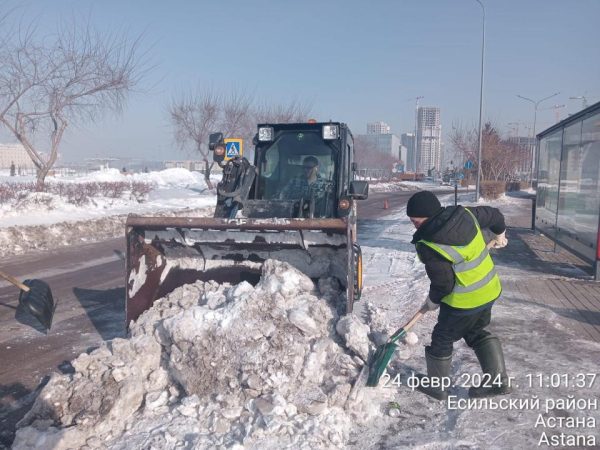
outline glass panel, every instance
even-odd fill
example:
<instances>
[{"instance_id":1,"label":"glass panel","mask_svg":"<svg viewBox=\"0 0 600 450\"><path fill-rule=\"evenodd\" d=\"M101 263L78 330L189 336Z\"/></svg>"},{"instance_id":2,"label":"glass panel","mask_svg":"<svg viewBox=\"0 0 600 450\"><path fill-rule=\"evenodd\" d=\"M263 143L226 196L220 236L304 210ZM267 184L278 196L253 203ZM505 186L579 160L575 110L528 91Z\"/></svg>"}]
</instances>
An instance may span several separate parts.
<instances>
[{"instance_id":1,"label":"glass panel","mask_svg":"<svg viewBox=\"0 0 600 450\"><path fill-rule=\"evenodd\" d=\"M576 214L579 209L578 204L580 199L579 190L581 178L582 166L582 154L580 146L582 122L578 121L564 129L563 140L563 148L561 166L560 187L558 207L558 227L564 234L571 235L575 235L575 230Z\"/></svg>"},{"instance_id":2,"label":"glass panel","mask_svg":"<svg viewBox=\"0 0 600 450\"><path fill-rule=\"evenodd\" d=\"M553 133L546 136L540 140L539 168L538 173L537 201L536 218L536 226L544 231L548 234L554 235L554 228L556 221L556 217L558 201L558 193L560 169L560 164L562 137L562 130L558 130Z\"/></svg>"},{"instance_id":3,"label":"glass panel","mask_svg":"<svg viewBox=\"0 0 600 450\"><path fill-rule=\"evenodd\" d=\"M600 188L599 184L600 174L600 112L583 120L580 150L582 164L580 185L579 186L579 200L576 211L575 226L575 231L578 237L593 248L595 254L600 205Z\"/></svg>"},{"instance_id":4,"label":"glass panel","mask_svg":"<svg viewBox=\"0 0 600 450\"><path fill-rule=\"evenodd\" d=\"M600 114L597 113L565 128L564 134L558 218L558 240L582 256L590 260L594 260L597 236L599 208L599 194L598 179L600 175Z\"/></svg>"},{"instance_id":5,"label":"glass panel","mask_svg":"<svg viewBox=\"0 0 600 450\"><path fill-rule=\"evenodd\" d=\"M323 217L331 214L335 197L335 161L336 153L321 137L320 132L288 132L280 135L277 139L263 154L260 167L259 180L259 194L257 198L267 200L303 200L307 206L310 201L315 201L315 217Z\"/></svg>"}]
</instances>

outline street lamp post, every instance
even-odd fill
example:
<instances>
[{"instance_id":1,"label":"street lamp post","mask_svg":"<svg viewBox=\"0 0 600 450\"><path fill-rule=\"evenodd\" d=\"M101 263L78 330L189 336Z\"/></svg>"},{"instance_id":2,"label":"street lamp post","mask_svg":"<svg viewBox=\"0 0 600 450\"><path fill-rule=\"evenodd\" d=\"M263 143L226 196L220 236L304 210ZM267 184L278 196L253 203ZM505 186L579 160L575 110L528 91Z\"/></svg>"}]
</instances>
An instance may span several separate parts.
<instances>
[{"instance_id":1,"label":"street lamp post","mask_svg":"<svg viewBox=\"0 0 600 450\"><path fill-rule=\"evenodd\" d=\"M481 59L481 67L480 90L479 120L478 147L477 169L476 186L476 196L475 201L479 203L480 191L481 172L482 152L482 122L483 100L484 74L485 39L485 9L483 3L479 0L475 0L482 7L482 36Z\"/></svg>"},{"instance_id":2,"label":"street lamp post","mask_svg":"<svg viewBox=\"0 0 600 450\"><path fill-rule=\"evenodd\" d=\"M517 97L530 102L534 105L533 135L534 141L536 137L536 124L538 107L540 103L544 101L559 95L560 91L537 101L531 99L517 94ZM529 183L532 187L533 175L534 162L535 150L536 144L534 143L531 150L531 159L530 166Z\"/></svg>"}]
</instances>

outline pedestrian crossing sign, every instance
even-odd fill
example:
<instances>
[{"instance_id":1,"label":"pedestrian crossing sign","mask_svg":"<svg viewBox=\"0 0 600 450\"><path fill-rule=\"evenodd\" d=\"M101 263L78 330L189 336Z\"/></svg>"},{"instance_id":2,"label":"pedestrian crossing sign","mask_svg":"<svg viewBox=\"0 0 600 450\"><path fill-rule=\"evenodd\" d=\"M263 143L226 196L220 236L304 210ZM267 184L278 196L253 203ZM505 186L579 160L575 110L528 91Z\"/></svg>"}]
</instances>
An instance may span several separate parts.
<instances>
[{"instance_id":1,"label":"pedestrian crossing sign","mask_svg":"<svg viewBox=\"0 0 600 450\"><path fill-rule=\"evenodd\" d=\"M243 139L239 138L228 138L224 140L226 148L225 156L224 160L229 160L234 158L243 156Z\"/></svg>"}]
</instances>

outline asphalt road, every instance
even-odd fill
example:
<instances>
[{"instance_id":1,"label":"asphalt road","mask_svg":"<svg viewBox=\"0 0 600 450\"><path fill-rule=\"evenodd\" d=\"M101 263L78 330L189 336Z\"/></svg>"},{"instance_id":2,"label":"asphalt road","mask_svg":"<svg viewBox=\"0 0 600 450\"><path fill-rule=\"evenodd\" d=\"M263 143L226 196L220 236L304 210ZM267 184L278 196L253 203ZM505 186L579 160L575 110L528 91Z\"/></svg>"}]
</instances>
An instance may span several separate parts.
<instances>
[{"instance_id":1,"label":"asphalt road","mask_svg":"<svg viewBox=\"0 0 600 450\"><path fill-rule=\"evenodd\" d=\"M53 371L71 371L69 361L84 351L99 346L102 341L124 336L125 332L124 307L125 264L124 260L125 240L121 238L102 242L7 258L3 258L1 269L19 279L38 278L47 282L57 303L52 329L46 334L41 326L18 306L18 289L4 281L0 281L0 445L9 446L13 438L14 425L30 407L37 393L38 386L46 381L48 375Z\"/></svg>"},{"instance_id":2,"label":"asphalt road","mask_svg":"<svg viewBox=\"0 0 600 450\"><path fill-rule=\"evenodd\" d=\"M360 231L360 223L374 219L382 218L387 215L395 213L398 209L405 206L408 200L416 191L400 191L396 192L379 192L369 194L369 199L358 202L359 233ZM435 190L436 195L445 195L455 193L452 188L447 190ZM384 209L384 201L387 200L388 209Z\"/></svg>"},{"instance_id":3,"label":"asphalt road","mask_svg":"<svg viewBox=\"0 0 600 450\"><path fill-rule=\"evenodd\" d=\"M13 439L14 426L31 406L40 388L53 370L66 373L72 370L69 361L81 353L97 347L104 341L125 336L125 317L124 313L125 291L125 237L116 239L3 259L1 269L19 279L40 278L49 284L57 304L52 329L46 334L43 329L33 318L18 307L18 289L4 281L0 281L0 446L9 446ZM380 219L404 205L413 192L372 193L367 200L359 202L359 231L367 232L369 222ZM387 198L389 209L384 209L384 202Z\"/></svg>"},{"instance_id":4,"label":"asphalt road","mask_svg":"<svg viewBox=\"0 0 600 450\"><path fill-rule=\"evenodd\" d=\"M392 213L400 207L404 206L414 191L398 191L400 192L373 193L369 194L369 199L357 202L358 206L358 214L359 222L366 220L376 219ZM384 209L384 201L387 200L388 209Z\"/></svg>"}]
</instances>

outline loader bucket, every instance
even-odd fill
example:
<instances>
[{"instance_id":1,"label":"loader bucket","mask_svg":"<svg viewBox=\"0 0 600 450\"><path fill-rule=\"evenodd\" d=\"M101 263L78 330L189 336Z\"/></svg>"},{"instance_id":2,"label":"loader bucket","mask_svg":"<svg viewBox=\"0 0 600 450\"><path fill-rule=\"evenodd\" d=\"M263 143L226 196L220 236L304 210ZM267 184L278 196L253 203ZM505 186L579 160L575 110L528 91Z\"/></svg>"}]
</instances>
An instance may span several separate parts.
<instances>
[{"instance_id":1,"label":"loader bucket","mask_svg":"<svg viewBox=\"0 0 600 450\"><path fill-rule=\"evenodd\" d=\"M145 217L130 215L126 223L127 246L126 311L127 324L136 319L159 298L163 297L178 287L198 280L237 283L245 280L253 284L258 282L264 260L271 259L285 261L313 279L329 276L337 278L346 292L346 311L351 312L355 290L351 275L354 261L351 229L346 219L329 218L325 219L284 219L280 218L258 219L191 218L173 217Z\"/></svg>"}]
</instances>

